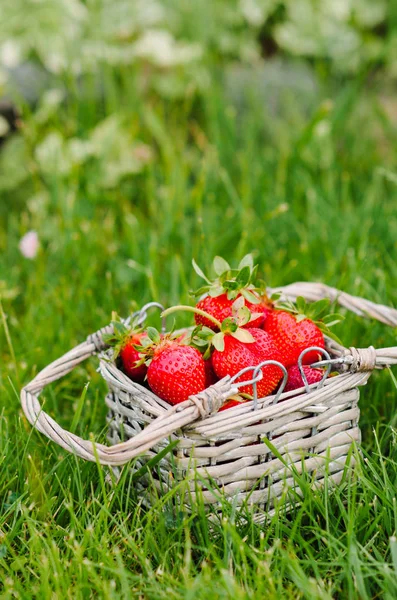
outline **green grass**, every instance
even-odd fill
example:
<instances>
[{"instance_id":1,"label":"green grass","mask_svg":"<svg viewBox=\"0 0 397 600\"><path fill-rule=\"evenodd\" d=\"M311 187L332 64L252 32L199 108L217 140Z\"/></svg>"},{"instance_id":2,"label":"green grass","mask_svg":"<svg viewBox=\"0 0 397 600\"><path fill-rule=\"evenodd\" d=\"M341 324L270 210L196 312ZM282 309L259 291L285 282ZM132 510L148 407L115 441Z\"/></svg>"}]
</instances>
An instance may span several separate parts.
<instances>
[{"instance_id":1,"label":"green grass","mask_svg":"<svg viewBox=\"0 0 397 600\"><path fill-rule=\"evenodd\" d=\"M115 490L104 483L105 469L73 458L30 428L19 407L18 390L40 369L109 321L112 309L127 315L133 301L138 305L154 299L167 305L192 302L187 291L199 283L191 267L191 257L207 269L215 253L234 261L253 250L268 283L275 286L298 280L320 281L385 304L397 305L396 128L384 112L380 91L359 80L323 84L309 101L284 95L275 110L269 104L271 85L261 97L254 82L235 97L226 91L222 74L212 67L212 86L194 102L168 102L155 95L140 96L127 72L105 73L105 99L90 96L90 80L81 82L84 93L72 89L69 98L44 126L37 125L34 113L25 112L26 178L17 191L3 191L0 201L0 274L3 312L0 328L0 598L195 598L395 598L397 594L397 469L396 436L397 392L389 373L376 373L363 391L360 404L364 456L351 478L335 493L309 491L303 479L304 501L288 515L281 511L264 525L255 525L248 514L225 505L225 520L212 526L198 504L188 516L178 505L177 497L159 498L155 506L145 510L126 469ZM66 136L86 137L98 121L111 114L123 114L128 132L151 147L154 159L136 175L127 177L111 190L101 184L101 163L92 159L86 166L75 166L66 173L38 167L35 149L46 133L57 128ZM105 389L92 359L45 392L45 409L67 428L72 422L86 383L90 382L81 416L75 424L79 435L103 435L106 411L103 400ZM336 329L346 346L394 346L396 333L382 325L349 315ZM29 229L38 230L42 248L33 262L20 256L18 240ZM190 316L180 315L178 324L186 324Z\"/></svg>"}]
</instances>

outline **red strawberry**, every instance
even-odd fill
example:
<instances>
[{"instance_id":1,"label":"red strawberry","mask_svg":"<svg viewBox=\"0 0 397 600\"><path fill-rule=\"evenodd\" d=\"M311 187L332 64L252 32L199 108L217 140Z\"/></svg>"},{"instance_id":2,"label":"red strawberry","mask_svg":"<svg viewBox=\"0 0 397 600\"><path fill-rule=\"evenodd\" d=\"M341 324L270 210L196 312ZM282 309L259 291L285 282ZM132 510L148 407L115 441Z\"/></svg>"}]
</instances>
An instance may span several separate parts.
<instances>
[{"instance_id":1,"label":"red strawberry","mask_svg":"<svg viewBox=\"0 0 397 600\"><path fill-rule=\"evenodd\" d=\"M299 356L303 350L311 346L315 346L324 348L324 335L314 322L307 318L300 320L294 315L286 311L280 310L273 310L268 315L264 325L265 331L269 333L282 354L285 366L289 367L297 363ZM315 351L306 353L303 359L303 364L309 364L318 360L319 354Z\"/></svg>"},{"instance_id":2,"label":"red strawberry","mask_svg":"<svg viewBox=\"0 0 397 600\"><path fill-rule=\"evenodd\" d=\"M153 352L153 357L148 367L147 378L149 385L153 392L163 399L174 405L187 400L190 395L195 394L206 388L205 368L204 361L199 351L192 347L180 344L172 340L166 339L158 343Z\"/></svg>"},{"instance_id":3,"label":"red strawberry","mask_svg":"<svg viewBox=\"0 0 397 600\"><path fill-rule=\"evenodd\" d=\"M232 316L232 305L235 300L229 300L225 293L216 297L206 296L197 303L196 308L206 312L221 322L226 318ZM220 330L214 323L207 318L199 314L195 314L194 316L196 324L205 326L216 331Z\"/></svg>"},{"instance_id":4,"label":"red strawberry","mask_svg":"<svg viewBox=\"0 0 397 600\"><path fill-rule=\"evenodd\" d=\"M193 266L197 274L206 281L206 285L201 287L194 295L199 296L206 294L197 304L196 308L205 312L221 322L225 319L234 315L233 303L240 298L253 315L253 319L241 326L247 328L258 327L262 326L267 314L272 308L272 304L263 291L264 287L261 283L261 288L255 287L256 272L257 268L253 263L253 255L247 255L241 260L237 269L232 269L228 263L219 256L214 258L213 267L217 277L213 280L208 279L193 260ZM215 331L220 330L214 322L202 315L196 313L195 318L196 324L206 326Z\"/></svg>"},{"instance_id":5,"label":"red strawberry","mask_svg":"<svg viewBox=\"0 0 397 600\"><path fill-rule=\"evenodd\" d=\"M205 386L206 388L212 385L218 381L218 378L214 372L211 359L205 359L204 361L205 375Z\"/></svg>"},{"instance_id":6,"label":"red strawberry","mask_svg":"<svg viewBox=\"0 0 397 600\"><path fill-rule=\"evenodd\" d=\"M225 319L233 316L233 305L236 299L243 297L240 293L235 299L228 299L227 294L225 293L215 297L208 296L203 297L195 307L206 312L221 322ZM245 305L253 315L258 314L258 316L253 318L242 327L246 328L258 328L262 326L267 316L272 309L272 307L268 300L264 298L261 301L258 295L258 304L255 304L245 299ZM203 325L215 331L220 330L212 321L200 314L195 314L195 321L197 325Z\"/></svg>"},{"instance_id":7,"label":"red strawberry","mask_svg":"<svg viewBox=\"0 0 397 600\"><path fill-rule=\"evenodd\" d=\"M235 375L242 369L249 366L255 366L266 360L276 360L282 363L282 357L270 336L263 331L254 328L249 330L255 341L251 343L242 342L231 335L224 335L224 350L222 351L215 349L212 356L212 363L216 374L221 378L227 375ZM282 370L276 366L270 365L262 369L263 376L261 381L257 383L258 397L264 397L271 393L276 387L282 376ZM253 373L254 372L250 371L235 380L238 382L252 379ZM253 395L253 385L248 385L240 388L240 392Z\"/></svg>"},{"instance_id":8,"label":"red strawberry","mask_svg":"<svg viewBox=\"0 0 397 600\"><path fill-rule=\"evenodd\" d=\"M120 350L119 355L122 365L122 369L126 375L136 382L142 383L146 376L147 370L147 366L143 363L138 366L135 365L141 358L138 351L135 349L135 345L141 345L143 338L148 337L144 331L140 333L137 333L130 336Z\"/></svg>"},{"instance_id":9,"label":"red strawberry","mask_svg":"<svg viewBox=\"0 0 397 600\"><path fill-rule=\"evenodd\" d=\"M140 354L135 346L139 346L149 341L146 331L144 332L134 323L128 326L124 323L116 313L113 313L112 326L113 324L113 332L104 336L104 341L111 347L113 347L113 360L120 366L124 373L134 381L141 383L144 381L147 370L146 365L142 363Z\"/></svg>"},{"instance_id":10,"label":"red strawberry","mask_svg":"<svg viewBox=\"0 0 397 600\"><path fill-rule=\"evenodd\" d=\"M243 325L244 328L259 328L263 326L266 319L269 313L273 310L273 306L269 299L265 296L261 296L260 304L254 304L246 300L245 301L245 305L249 310L252 314L259 313L259 316L250 320L247 324Z\"/></svg>"},{"instance_id":11,"label":"red strawberry","mask_svg":"<svg viewBox=\"0 0 397 600\"><path fill-rule=\"evenodd\" d=\"M288 370L288 378L287 383L284 390L285 392L294 390L300 388L304 386L304 384L298 365L292 365ZM324 371L320 369L313 368L305 364L302 368L306 377L308 384L316 383L322 380L324 375Z\"/></svg>"}]
</instances>

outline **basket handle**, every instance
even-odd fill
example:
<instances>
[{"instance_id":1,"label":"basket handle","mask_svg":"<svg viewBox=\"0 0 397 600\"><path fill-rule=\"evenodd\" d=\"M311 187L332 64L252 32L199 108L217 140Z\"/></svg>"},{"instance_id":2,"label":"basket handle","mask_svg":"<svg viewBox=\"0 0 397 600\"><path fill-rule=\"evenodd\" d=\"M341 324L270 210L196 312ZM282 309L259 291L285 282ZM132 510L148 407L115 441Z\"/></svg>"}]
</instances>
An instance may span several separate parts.
<instances>
[{"instance_id":1,"label":"basket handle","mask_svg":"<svg viewBox=\"0 0 397 600\"><path fill-rule=\"evenodd\" d=\"M20 398L23 410L27 418L33 427L66 450L86 460L112 466L122 465L141 454L182 427L218 411L226 399L238 392L238 384L233 383L229 375L212 386L166 411L132 439L110 447L97 443L92 440L85 440L74 434L65 430L41 408L38 397L44 387L66 375L86 359L107 348L102 336L113 331L112 325L108 325L88 337L86 341L74 348L39 372L34 379L21 390Z\"/></svg>"},{"instance_id":2,"label":"basket handle","mask_svg":"<svg viewBox=\"0 0 397 600\"><path fill-rule=\"evenodd\" d=\"M360 297L351 295L334 288L321 283L297 282L283 287L268 289L269 293L281 292L283 296L295 301L297 297L302 296L308 301L316 301L325 298L329 298L332 302L335 301L341 306L360 316L373 318L385 324L395 327L397 326L397 311L396 309L375 303Z\"/></svg>"},{"instance_id":3,"label":"basket handle","mask_svg":"<svg viewBox=\"0 0 397 600\"><path fill-rule=\"evenodd\" d=\"M228 398L238 392L238 386L228 376L196 395L166 411L138 434L129 440L110 447L97 443L93 439L85 440L63 428L43 410L39 402L39 395L46 386L66 375L86 359L103 350L107 347L102 335L112 333L113 329L111 324L88 336L86 341L74 348L39 372L34 379L21 390L20 398L23 411L33 427L66 450L86 460L112 466L123 465L144 452L179 429L199 419L216 412ZM314 300L325 297L329 297L357 314L368 315L393 326L397 325L397 310L385 307L338 291L322 284L298 283L277 290L292 298L302 295L308 300ZM370 371L374 368L397 364L397 347L376 350L372 347L367 349L350 348L350 352L340 360L349 364L351 371ZM300 406L312 402L311 393L304 402L297 400Z\"/></svg>"}]
</instances>

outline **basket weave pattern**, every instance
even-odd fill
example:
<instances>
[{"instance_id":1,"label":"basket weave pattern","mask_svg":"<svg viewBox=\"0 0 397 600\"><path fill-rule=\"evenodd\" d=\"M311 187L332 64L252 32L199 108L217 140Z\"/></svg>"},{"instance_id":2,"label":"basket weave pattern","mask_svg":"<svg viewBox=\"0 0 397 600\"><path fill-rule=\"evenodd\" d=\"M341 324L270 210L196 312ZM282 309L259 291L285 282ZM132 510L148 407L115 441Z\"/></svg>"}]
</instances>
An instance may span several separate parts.
<instances>
[{"instance_id":1,"label":"basket weave pattern","mask_svg":"<svg viewBox=\"0 0 397 600\"><path fill-rule=\"evenodd\" d=\"M269 508L293 484L292 467L299 473L304 468L320 486L326 473L331 483L339 484L352 443L360 443L359 416L359 386L365 384L374 368L380 368L397 363L397 348L376 349L346 349L333 342L328 343L328 351L332 359L337 359L339 374L326 380L320 388L314 384L308 388L260 399L218 412L223 403L239 390L229 376L174 408L142 386L133 382L110 361L101 335L112 332L109 325L91 336L84 342L44 369L21 392L22 406L29 421L41 432L67 450L85 459L116 467L138 457L136 469L168 445L170 439L179 441L172 453L163 457L155 473L142 477L142 486L148 485L149 479L162 492L167 491L176 480L187 479L193 501L199 480L205 503L214 503L214 493L205 485L208 477L239 505L245 502ZM110 390L105 400L109 409L109 433L110 447L83 439L63 429L41 409L38 397L44 387L71 371L75 366L93 354L99 354L100 371ZM301 295L310 301L326 297L362 316L372 317L386 324L397 326L397 311L338 291L320 284L298 283L280 289L285 298L294 299Z\"/></svg>"}]
</instances>

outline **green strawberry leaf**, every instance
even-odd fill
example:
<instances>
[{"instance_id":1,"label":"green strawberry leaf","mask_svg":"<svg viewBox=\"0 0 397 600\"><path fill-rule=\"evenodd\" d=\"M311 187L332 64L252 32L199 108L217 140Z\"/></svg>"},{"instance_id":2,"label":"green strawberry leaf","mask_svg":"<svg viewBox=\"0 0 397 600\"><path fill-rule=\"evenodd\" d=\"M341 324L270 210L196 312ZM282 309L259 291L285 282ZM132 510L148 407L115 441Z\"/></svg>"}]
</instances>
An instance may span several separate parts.
<instances>
[{"instance_id":1,"label":"green strawberry leaf","mask_svg":"<svg viewBox=\"0 0 397 600\"><path fill-rule=\"evenodd\" d=\"M201 296L209 290L209 286L203 286L196 290L191 290L189 291L189 295L193 297L197 297Z\"/></svg>"},{"instance_id":2,"label":"green strawberry leaf","mask_svg":"<svg viewBox=\"0 0 397 600\"><path fill-rule=\"evenodd\" d=\"M318 324L317 324L322 333L333 340L339 344L339 345L344 346L343 342L340 339L332 330L330 330L327 328L322 327Z\"/></svg>"},{"instance_id":3,"label":"green strawberry leaf","mask_svg":"<svg viewBox=\"0 0 397 600\"><path fill-rule=\"evenodd\" d=\"M210 345L208 345L203 355L202 355L204 360L208 360L211 357L212 353L212 348L214 348Z\"/></svg>"},{"instance_id":4,"label":"green strawberry leaf","mask_svg":"<svg viewBox=\"0 0 397 600\"><path fill-rule=\"evenodd\" d=\"M237 330L238 326L234 318L228 317L222 322L222 327L221 331L224 332L232 332Z\"/></svg>"},{"instance_id":5,"label":"green strawberry leaf","mask_svg":"<svg viewBox=\"0 0 397 600\"><path fill-rule=\"evenodd\" d=\"M305 299L301 296L298 296L296 300L296 306L300 314L305 315L306 313L306 303Z\"/></svg>"},{"instance_id":6,"label":"green strawberry leaf","mask_svg":"<svg viewBox=\"0 0 397 600\"><path fill-rule=\"evenodd\" d=\"M114 345L118 340L113 333L109 334L104 334L102 337L103 341L108 345Z\"/></svg>"},{"instance_id":7,"label":"green strawberry leaf","mask_svg":"<svg viewBox=\"0 0 397 600\"><path fill-rule=\"evenodd\" d=\"M112 321L112 323L114 330L117 333L115 334L123 335L128 331L127 327L121 322L117 321Z\"/></svg>"},{"instance_id":8,"label":"green strawberry leaf","mask_svg":"<svg viewBox=\"0 0 397 600\"><path fill-rule=\"evenodd\" d=\"M270 299L273 303L274 302L278 301L281 297L281 292L275 292L271 294Z\"/></svg>"},{"instance_id":9,"label":"green strawberry leaf","mask_svg":"<svg viewBox=\"0 0 397 600\"><path fill-rule=\"evenodd\" d=\"M310 304L307 304L306 311L307 316L313 320L320 318L328 308L330 304L330 300L327 298L322 299Z\"/></svg>"},{"instance_id":10,"label":"green strawberry leaf","mask_svg":"<svg viewBox=\"0 0 397 600\"><path fill-rule=\"evenodd\" d=\"M260 299L257 296L247 289L243 289L242 288L241 293L244 297L247 300L251 303L254 304L258 304L260 303Z\"/></svg>"},{"instance_id":11,"label":"green strawberry leaf","mask_svg":"<svg viewBox=\"0 0 397 600\"><path fill-rule=\"evenodd\" d=\"M159 343L161 339L159 332L154 328L152 327L148 327L147 330L147 334L150 340L155 343Z\"/></svg>"},{"instance_id":12,"label":"green strawberry leaf","mask_svg":"<svg viewBox=\"0 0 397 600\"><path fill-rule=\"evenodd\" d=\"M222 287L218 286L216 287L212 287L210 288L208 293L210 297L217 297L223 294L225 291Z\"/></svg>"},{"instance_id":13,"label":"green strawberry leaf","mask_svg":"<svg viewBox=\"0 0 397 600\"><path fill-rule=\"evenodd\" d=\"M252 271L253 267L253 255L251 254L246 254L241 260L238 266L238 270L242 270L245 267L249 267L250 271Z\"/></svg>"},{"instance_id":14,"label":"green strawberry leaf","mask_svg":"<svg viewBox=\"0 0 397 600\"><path fill-rule=\"evenodd\" d=\"M229 290L227 293L227 297L229 300L233 300L236 299L239 293L239 291L237 290Z\"/></svg>"},{"instance_id":15,"label":"green strawberry leaf","mask_svg":"<svg viewBox=\"0 0 397 600\"><path fill-rule=\"evenodd\" d=\"M230 270L224 272L221 276L219 276L218 280L221 285L226 281L231 280L235 281L236 278L239 272L237 269L228 269Z\"/></svg>"},{"instance_id":16,"label":"green strawberry leaf","mask_svg":"<svg viewBox=\"0 0 397 600\"><path fill-rule=\"evenodd\" d=\"M224 340L224 333L220 332L218 332L213 336L212 343L215 349L219 351L219 352L223 352L225 347Z\"/></svg>"},{"instance_id":17,"label":"green strawberry leaf","mask_svg":"<svg viewBox=\"0 0 397 600\"><path fill-rule=\"evenodd\" d=\"M239 296L233 303L232 306L232 310L233 316L235 313L236 315L238 311L245 306L245 300L243 296Z\"/></svg>"},{"instance_id":18,"label":"green strawberry leaf","mask_svg":"<svg viewBox=\"0 0 397 600\"><path fill-rule=\"evenodd\" d=\"M195 338L191 340L191 343L195 345L196 346L205 347L208 345L208 341L198 336L195 337Z\"/></svg>"},{"instance_id":19,"label":"green strawberry leaf","mask_svg":"<svg viewBox=\"0 0 397 600\"><path fill-rule=\"evenodd\" d=\"M247 307L243 306L237 310L236 316L238 324L240 327L246 324L250 321L252 317L251 313Z\"/></svg>"},{"instance_id":20,"label":"green strawberry leaf","mask_svg":"<svg viewBox=\"0 0 397 600\"><path fill-rule=\"evenodd\" d=\"M255 339L249 331L248 329L244 329L238 328L236 331L231 333L232 337L233 337L243 343L254 343Z\"/></svg>"},{"instance_id":21,"label":"green strawberry leaf","mask_svg":"<svg viewBox=\"0 0 397 600\"><path fill-rule=\"evenodd\" d=\"M252 282L256 282L257 278L258 265L256 265L252 268L251 273L250 281Z\"/></svg>"},{"instance_id":22,"label":"green strawberry leaf","mask_svg":"<svg viewBox=\"0 0 397 600\"><path fill-rule=\"evenodd\" d=\"M239 285L238 281L230 280L228 280L224 282L223 286L225 290L238 290L240 286Z\"/></svg>"},{"instance_id":23,"label":"green strawberry leaf","mask_svg":"<svg viewBox=\"0 0 397 600\"><path fill-rule=\"evenodd\" d=\"M192 259L192 265L196 273L199 277L203 279L210 285L211 285L211 281L207 278L194 259Z\"/></svg>"},{"instance_id":24,"label":"green strawberry leaf","mask_svg":"<svg viewBox=\"0 0 397 600\"><path fill-rule=\"evenodd\" d=\"M230 265L223 258L219 256L214 257L213 266L215 273L219 276L220 276L231 269Z\"/></svg>"},{"instance_id":25,"label":"green strawberry leaf","mask_svg":"<svg viewBox=\"0 0 397 600\"><path fill-rule=\"evenodd\" d=\"M248 285L250 281L251 275L251 270L249 266L245 266L239 272L237 276L236 281L239 285L240 287L244 287Z\"/></svg>"},{"instance_id":26,"label":"green strawberry leaf","mask_svg":"<svg viewBox=\"0 0 397 600\"><path fill-rule=\"evenodd\" d=\"M322 321L328 328L344 320L344 316L338 313L331 313L323 317Z\"/></svg>"}]
</instances>

